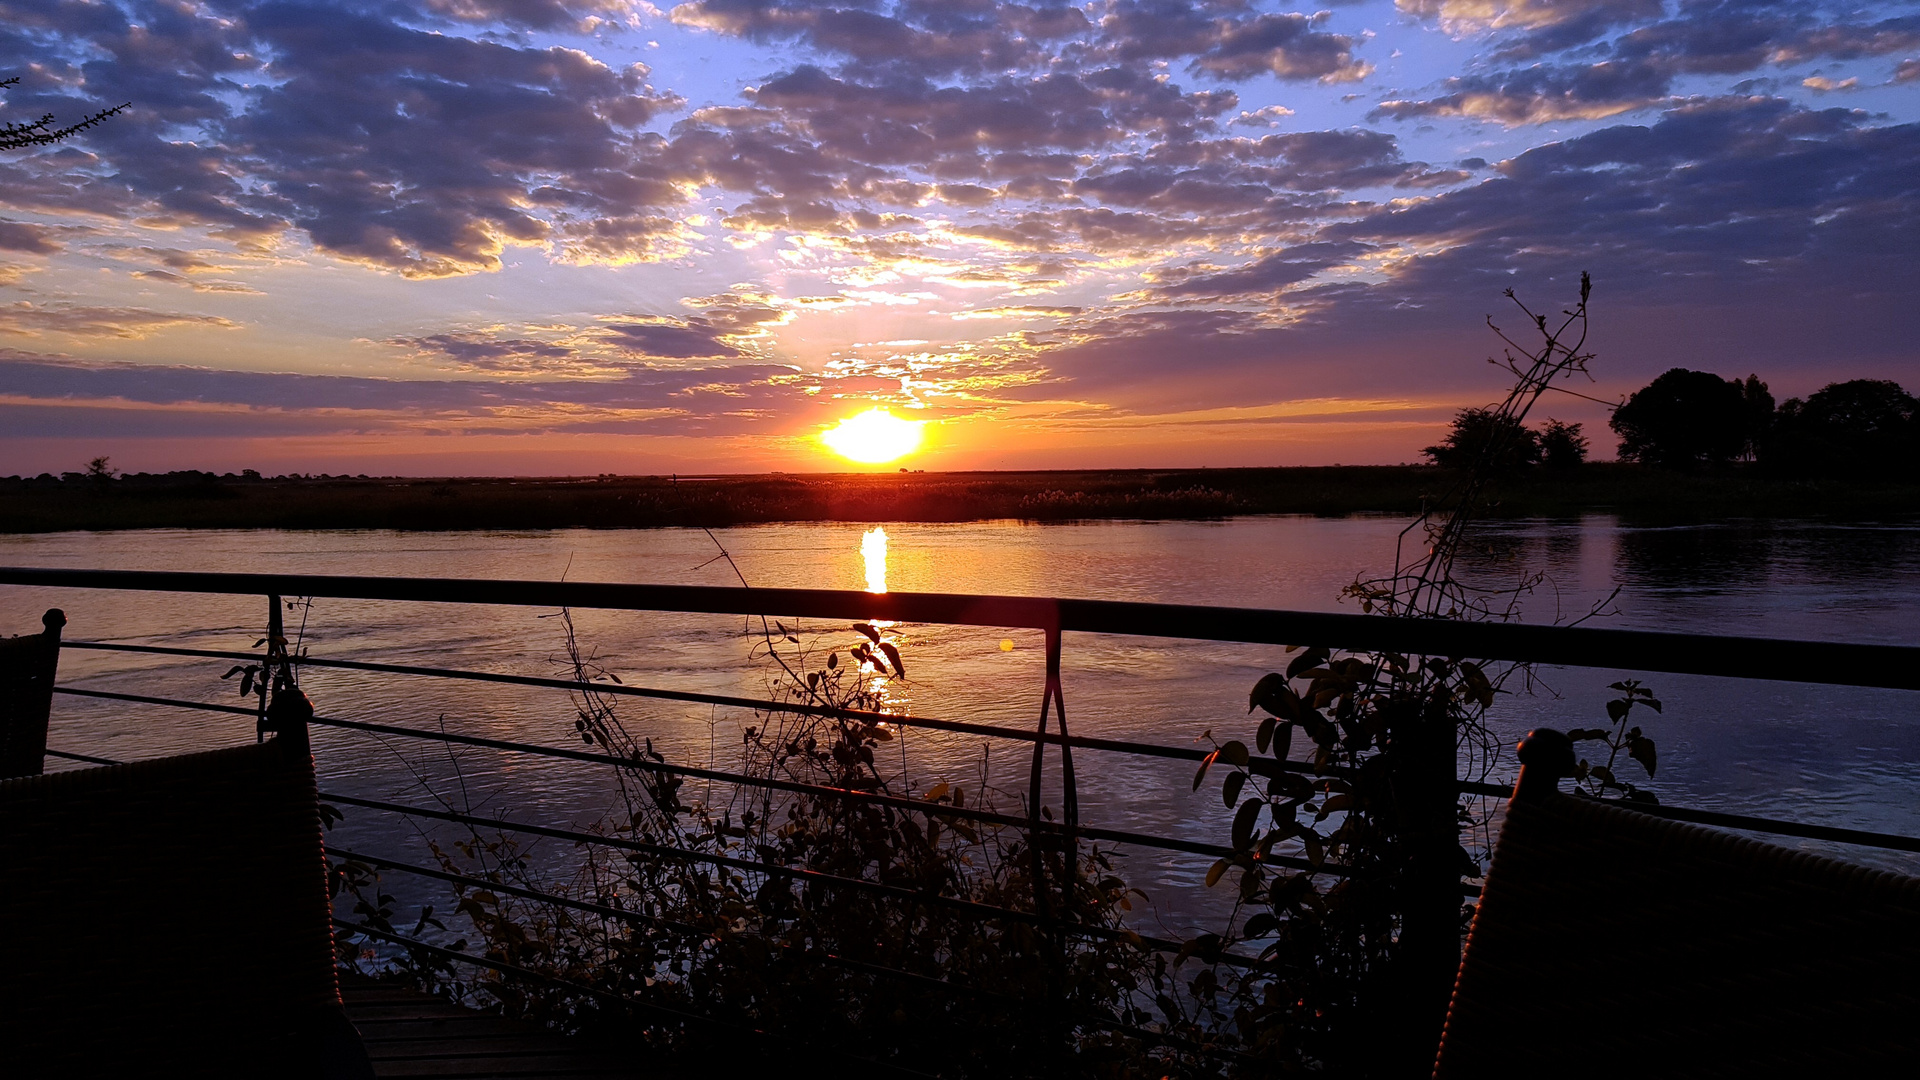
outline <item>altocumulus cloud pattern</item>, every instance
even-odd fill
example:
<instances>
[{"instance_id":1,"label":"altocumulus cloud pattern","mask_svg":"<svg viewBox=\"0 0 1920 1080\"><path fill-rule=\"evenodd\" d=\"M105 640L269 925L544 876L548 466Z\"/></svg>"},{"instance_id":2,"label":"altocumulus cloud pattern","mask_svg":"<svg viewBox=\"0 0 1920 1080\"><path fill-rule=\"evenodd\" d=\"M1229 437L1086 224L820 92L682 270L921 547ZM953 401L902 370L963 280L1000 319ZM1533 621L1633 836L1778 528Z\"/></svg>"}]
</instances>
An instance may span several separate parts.
<instances>
[{"instance_id":1,"label":"altocumulus cloud pattern","mask_svg":"<svg viewBox=\"0 0 1920 1080\"><path fill-rule=\"evenodd\" d=\"M1920 13L1913 4L1630 0L1366 0L1321 11L1256 1L706 0L666 7L612 0L395 0L361 3L0 0L0 74L18 74L4 117L75 116L128 100L133 109L70 143L0 158L0 432L24 460L72 457L68 445L305 439L336 454L511 446L530 435L569 436L635 467L684 460L762 468L830 422L878 403L939 423L950 464L1134 463L1155 453L1220 464L1409 458L1452 409L1490 393L1483 319L1510 286L1551 307L1585 269L1596 277L1602 397L1678 363L1761 373L1789 393L1838 377L1911 375L1920 202Z\"/></svg>"}]
</instances>

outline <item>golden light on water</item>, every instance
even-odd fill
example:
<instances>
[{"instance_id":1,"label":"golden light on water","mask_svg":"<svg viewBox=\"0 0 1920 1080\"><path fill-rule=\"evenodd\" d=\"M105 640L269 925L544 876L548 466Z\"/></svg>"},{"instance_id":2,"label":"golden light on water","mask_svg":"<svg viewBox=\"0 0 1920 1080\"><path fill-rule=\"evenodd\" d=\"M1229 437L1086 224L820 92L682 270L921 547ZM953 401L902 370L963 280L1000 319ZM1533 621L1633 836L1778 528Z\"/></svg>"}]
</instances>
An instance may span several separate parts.
<instances>
[{"instance_id":1,"label":"golden light on water","mask_svg":"<svg viewBox=\"0 0 1920 1080\"><path fill-rule=\"evenodd\" d=\"M862 536L861 551L864 562L867 591L871 593L887 593L887 534L882 527L874 527Z\"/></svg>"},{"instance_id":2,"label":"golden light on water","mask_svg":"<svg viewBox=\"0 0 1920 1080\"><path fill-rule=\"evenodd\" d=\"M895 416L884 407L876 406L854 416L845 418L821 433L820 439L833 451L853 461L874 464L892 461L916 450L922 441L924 422L907 420Z\"/></svg>"}]
</instances>

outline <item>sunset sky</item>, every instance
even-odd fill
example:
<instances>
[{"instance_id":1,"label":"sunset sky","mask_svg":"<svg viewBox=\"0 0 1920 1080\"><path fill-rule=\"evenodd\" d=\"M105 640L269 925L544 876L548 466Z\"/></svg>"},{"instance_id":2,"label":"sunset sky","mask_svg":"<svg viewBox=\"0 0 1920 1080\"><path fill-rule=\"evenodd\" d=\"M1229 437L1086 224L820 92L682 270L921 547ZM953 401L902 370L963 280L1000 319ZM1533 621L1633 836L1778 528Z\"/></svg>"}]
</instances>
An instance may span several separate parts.
<instances>
[{"instance_id":1,"label":"sunset sky","mask_svg":"<svg viewBox=\"0 0 1920 1080\"><path fill-rule=\"evenodd\" d=\"M1920 379L1920 4L1621 0L1367 0L1322 10L1267 3L712 0L662 7L622 0L370 0L364 3L0 0L0 76L18 74L0 120L69 119L128 100L127 113L58 148L0 154L0 475L77 469L101 453L123 469L511 475L839 469L820 432L877 405L926 424L921 449L898 463L926 469L1366 463L1416 460L1455 409L1503 394L1485 316L1519 330L1504 288L1549 311L1573 300L1581 270L1594 275L1593 397L1616 399L1672 365L1763 377L1781 399L1852 377ZM1602 406L1557 395L1535 415L1582 421L1611 457Z\"/></svg>"}]
</instances>

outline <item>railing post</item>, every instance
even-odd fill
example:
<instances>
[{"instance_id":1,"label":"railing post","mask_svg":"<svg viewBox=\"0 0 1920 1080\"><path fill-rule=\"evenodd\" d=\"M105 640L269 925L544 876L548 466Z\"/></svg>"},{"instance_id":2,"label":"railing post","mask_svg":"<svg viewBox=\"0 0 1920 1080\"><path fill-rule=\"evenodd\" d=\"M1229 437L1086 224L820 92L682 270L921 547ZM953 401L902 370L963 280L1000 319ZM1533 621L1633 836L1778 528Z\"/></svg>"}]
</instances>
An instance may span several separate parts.
<instances>
[{"instance_id":1,"label":"railing post","mask_svg":"<svg viewBox=\"0 0 1920 1080\"><path fill-rule=\"evenodd\" d=\"M1036 911L1042 918L1047 941L1047 1001L1053 1033L1052 1050L1058 1056L1055 1072L1065 1071L1069 1051L1065 988L1067 939L1059 917L1070 910L1077 877L1077 788L1068 736L1061 676L1061 632L1057 616L1044 628L1046 669L1042 705L1030 769L1028 808L1028 841ZM1047 727L1050 711L1058 720L1063 785L1062 829L1045 829L1041 815ZM1046 855L1049 848L1059 849L1061 894L1057 900L1051 894L1055 874Z\"/></svg>"},{"instance_id":2,"label":"railing post","mask_svg":"<svg viewBox=\"0 0 1920 1080\"><path fill-rule=\"evenodd\" d=\"M42 618L43 634L0 641L0 779L43 773L52 698L60 650L61 631L66 622L63 610L47 609Z\"/></svg>"},{"instance_id":3,"label":"railing post","mask_svg":"<svg viewBox=\"0 0 1920 1080\"><path fill-rule=\"evenodd\" d=\"M1392 731L1391 777L1396 827L1406 856L1400 885L1402 917L1398 964L1400 1055L1403 1067L1421 1075L1431 1068L1460 959L1462 906L1457 777L1457 731L1452 717L1443 705L1408 714Z\"/></svg>"},{"instance_id":4,"label":"railing post","mask_svg":"<svg viewBox=\"0 0 1920 1080\"><path fill-rule=\"evenodd\" d=\"M270 684L273 677L275 663L283 649L284 641L284 629L281 608L281 597L277 594L267 594L269 608L265 650L258 675L256 689L258 705L256 727L256 741L264 741L270 728L268 717Z\"/></svg>"},{"instance_id":5,"label":"railing post","mask_svg":"<svg viewBox=\"0 0 1920 1080\"><path fill-rule=\"evenodd\" d=\"M1065 742L1068 735L1061 678L1061 632L1057 623L1045 628L1046 672L1042 706L1030 769L1028 818L1030 823L1029 846L1033 853L1034 885L1037 905L1042 916L1048 914L1051 906L1048 888L1052 876L1042 854L1054 841L1041 841L1045 832L1041 814L1044 762L1049 713L1058 718L1063 785L1062 822L1064 829L1060 836L1067 854L1062 877L1070 889L1077 862L1073 855L1076 846L1075 829L1078 824L1077 788L1070 746Z\"/></svg>"}]
</instances>

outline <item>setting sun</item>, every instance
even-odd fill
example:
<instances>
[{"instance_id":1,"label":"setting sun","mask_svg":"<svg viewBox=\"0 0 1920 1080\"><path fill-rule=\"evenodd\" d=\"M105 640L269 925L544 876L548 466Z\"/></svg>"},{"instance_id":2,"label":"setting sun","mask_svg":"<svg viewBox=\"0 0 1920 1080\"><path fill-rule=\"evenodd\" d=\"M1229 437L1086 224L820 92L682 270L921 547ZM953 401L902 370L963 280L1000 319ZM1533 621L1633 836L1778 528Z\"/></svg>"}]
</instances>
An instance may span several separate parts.
<instances>
[{"instance_id":1,"label":"setting sun","mask_svg":"<svg viewBox=\"0 0 1920 1080\"><path fill-rule=\"evenodd\" d=\"M925 422L905 420L895 416L884 407L876 406L844 420L822 432L820 438L831 449L850 460L871 464L888 462L908 454L919 447Z\"/></svg>"}]
</instances>

